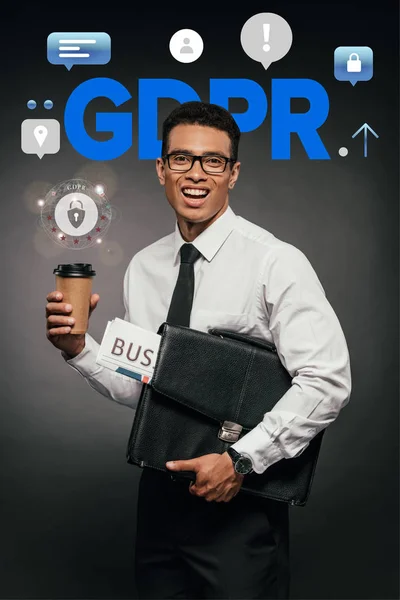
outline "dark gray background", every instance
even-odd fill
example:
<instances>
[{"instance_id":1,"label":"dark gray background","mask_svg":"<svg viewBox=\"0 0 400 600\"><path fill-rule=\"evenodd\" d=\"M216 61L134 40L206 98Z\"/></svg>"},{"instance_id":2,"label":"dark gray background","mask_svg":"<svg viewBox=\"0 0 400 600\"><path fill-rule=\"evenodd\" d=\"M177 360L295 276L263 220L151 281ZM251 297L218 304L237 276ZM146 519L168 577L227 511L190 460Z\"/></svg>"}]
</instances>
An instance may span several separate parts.
<instances>
[{"instance_id":1,"label":"dark gray background","mask_svg":"<svg viewBox=\"0 0 400 600\"><path fill-rule=\"evenodd\" d=\"M185 80L207 101L209 77L247 77L260 83L269 97L271 77L308 77L319 81L330 95L330 115L319 131L333 160L309 161L298 139L293 140L291 161L270 160L270 114L259 130L243 135L240 152L242 173L230 201L234 211L301 249L310 259L342 324L350 350L353 379L353 397L325 437L311 496L306 508L291 508L292 598L398 598L398 72L398 10L396 2L364 3L244 3L241 10L228 3L166 3L139 9L115 1L102 10L96 4L72 13L72 6L11 8L3 15L1 172L2 206L0 242L3 283L2 291L1 448L1 538L0 594L1 598L135 598L133 566L138 468L126 464L124 454L134 412L97 394L69 367L45 337L45 297L54 288L53 269L59 262L92 262L98 273L93 289L100 294L100 303L91 320L90 333L100 342L107 320L123 315L122 278L133 253L173 230L174 216L155 177L154 162L137 160L137 80L141 77L170 77ZM95 76L110 76L124 83L134 98L126 104L134 115L134 146L122 158L103 164L88 161L73 151L62 130L61 152L41 160L20 151L20 124L24 118L56 118L62 122L66 99L78 83ZM59 250L40 230L35 202L49 187L79 174L106 183L116 216L102 250L97 247L80 252ZM295 39L289 54L266 72L243 53L239 41L241 27L251 15L267 11L280 13L291 25ZM107 31L112 37L112 60L107 66L63 68L46 61L46 37L53 31ZM369 45L374 51L374 78L353 87L333 78L333 51L339 45ZM180 28L193 28L201 34L206 45L201 59L189 65L178 64L168 52L169 37ZM363 159L361 136L353 140L351 136L366 120L381 137L369 139L369 157ZM88 128L93 132L94 110L110 106L98 100L87 113ZM177 103L160 102L160 122ZM55 102L52 112L40 108L47 97ZM336 152L341 145L349 147L349 156L341 159ZM30 97L39 103L35 112L25 108ZM231 110L244 110L246 104L236 101Z\"/></svg>"}]
</instances>

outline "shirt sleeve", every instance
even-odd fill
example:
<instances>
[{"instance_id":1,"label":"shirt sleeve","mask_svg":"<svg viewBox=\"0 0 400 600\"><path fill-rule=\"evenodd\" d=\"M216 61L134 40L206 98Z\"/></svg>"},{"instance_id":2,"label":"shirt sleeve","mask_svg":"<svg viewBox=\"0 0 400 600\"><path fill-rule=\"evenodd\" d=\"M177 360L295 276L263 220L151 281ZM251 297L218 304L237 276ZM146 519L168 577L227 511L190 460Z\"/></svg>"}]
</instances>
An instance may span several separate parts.
<instances>
[{"instance_id":1,"label":"shirt sleeve","mask_svg":"<svg viewBox=\"0 0 400 600\"><path fill-rule=\"evenodd\" d=\"M271 410L265 414L261 422L231 447L250 457L255 472L261 474L271 465L284 458L291 458L301 454L317 434L336 419L340 411L349 402L351 390L351 378L349 354L344 334L337 317L311 264L301 251L287 243L283 248L267 256L259 288L261 301L269 323L269 328L280 359L292 378L292 385Z\"/></svg>"},{"instance_id":2,"label":"shirt sleeve","mask_svg":"<svg viewBox=\"0 0 400 600\"><path fill-rule=\"evenodd\" d=\"M88 384L94 389L104 396L119 403L136 410L143 384L136 380L127 376L117 373L96 363L96 359L100 346L89 333L85 333L85 346L81 353L70 360L65 352L60 353L68 365L82 375ZM128 294L130 273L133 262L127 268L124 278L123 294L125 313L124 320L130 321Z\"/></svg>"}]
</instances>

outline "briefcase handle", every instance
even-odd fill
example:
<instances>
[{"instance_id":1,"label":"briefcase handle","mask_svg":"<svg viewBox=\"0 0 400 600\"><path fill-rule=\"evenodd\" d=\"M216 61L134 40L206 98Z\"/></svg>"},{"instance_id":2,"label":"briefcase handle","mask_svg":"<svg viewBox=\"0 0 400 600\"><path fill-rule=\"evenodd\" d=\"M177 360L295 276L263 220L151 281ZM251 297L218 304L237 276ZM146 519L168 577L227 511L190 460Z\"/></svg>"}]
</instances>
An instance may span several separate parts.
<instances>
[{"instance_id":1,"label":"briefcase handle","mask_svg":"<svg viewBox=\"0 0 400 600\"><path fill-rule=\"evenodd\" d=\"M252 337L232 331L216 328L212 328L208 330L209 334L220 336L221 338L225 337L233 339L265 349L269 350L277 354L277 350L274 344L262 339Z\"/></svg>"}]
</instances>

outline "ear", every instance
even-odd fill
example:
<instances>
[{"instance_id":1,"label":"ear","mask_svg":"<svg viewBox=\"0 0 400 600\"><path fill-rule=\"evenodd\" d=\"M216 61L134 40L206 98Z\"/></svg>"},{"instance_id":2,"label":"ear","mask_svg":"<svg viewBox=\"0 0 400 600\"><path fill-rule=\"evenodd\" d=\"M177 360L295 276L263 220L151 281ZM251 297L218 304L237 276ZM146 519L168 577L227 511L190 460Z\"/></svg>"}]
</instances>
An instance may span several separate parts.
<instances>
[{"instance_id":1,"label":"ear","mask_svg":"<svg viewBox=\"0 0 400 600\"><path fill-rule=\"evenodd\" d=\"M163 159L157 157L156 162L156 167L157 175L159 179L161 185L165 185L165 167Z\"/></svg>"},{"instance_id":2,"label":"ear","mask_svg":"<svg viewBox=\"0 0 400 600\"><path fill-rule=\"evenodd\" d=\"M234 186L238 178L240 170L240 166L241 164L240 162L236 162L233 166L231 172L228 185L229 189L233 189Z\"/></svg>"}]
</instances>

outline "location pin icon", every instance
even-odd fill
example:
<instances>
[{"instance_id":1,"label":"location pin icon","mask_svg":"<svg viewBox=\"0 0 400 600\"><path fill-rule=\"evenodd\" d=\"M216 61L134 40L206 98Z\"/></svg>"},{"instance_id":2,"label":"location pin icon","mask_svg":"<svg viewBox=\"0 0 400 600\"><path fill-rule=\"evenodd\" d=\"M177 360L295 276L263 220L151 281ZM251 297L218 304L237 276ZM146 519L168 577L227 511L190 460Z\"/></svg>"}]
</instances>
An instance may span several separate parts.
<instances>
[{"instance_id":1,"label":"location pin icon","mask_svg":"<svg viewBox=\"0 0 400 600\"><path fill-rule=\"evenodd\" d=\"M42 125L40 125L36 127L35 128L33 132L35 137L40 147L42 146L48 134L48 131L46 127Z\"/></svg>"}]
</instances>

